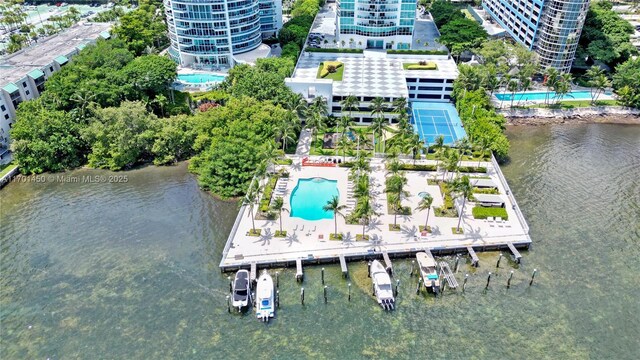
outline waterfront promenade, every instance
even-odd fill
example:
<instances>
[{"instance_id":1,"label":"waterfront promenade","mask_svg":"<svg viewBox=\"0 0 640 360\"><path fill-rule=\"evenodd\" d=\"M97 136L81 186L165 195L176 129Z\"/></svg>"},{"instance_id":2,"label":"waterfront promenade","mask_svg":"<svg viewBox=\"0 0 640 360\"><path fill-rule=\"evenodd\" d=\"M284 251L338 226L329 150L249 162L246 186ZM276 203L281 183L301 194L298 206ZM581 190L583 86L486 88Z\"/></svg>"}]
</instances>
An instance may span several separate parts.
<instances>
[{"instance_id":1,"label":"waterfront promenade","mask_svg":"<svg viewBox=\"0 0 640 360\"><path fill-rule=\"evenodd\" d=\"M472 209L476 203L467 200L461 223L464 234L455 234L452 230L458 223L458 217L436 217L432 209L428 221L433 233L421 233L418 227L424 224L428 212L415 210L421 198L419 193L428 192L434 199L432 207L443 206L443 197L437 184L428 184L428 179L442 179L443 171L406 171L408 196L403 200L403 205L412 209L412 215L397 215L397 224L401 226L401 231L390 231L389 224L394 224L394 215L388 213L384 182L386 174L384 159L373 158L371 162L370 182L374 207L378 214L364 230L369 240L356 240L356 236L363 233L363 225L347 224L344 217L338 215L338 232L343 235L343 240L330 240L330 235L334 230L334 218L311 221L292 216L287 212L282 213L282 229L287 232L287 237L275 237L275 232L280 229L279 219L269 220L255 220L255 227L261 231L261 236L248 236L252 226L249 208L245 206L241 208L224 250L220 266L223 271L250 267L253 262L262 267L294 265L297 259L302 259L303 263L336 262L343 255L347 260L380 257L384 251L391 256L407 256L424 249L429 249L436 254L466 252L469 245L477 251L507 249L508 242L519 248L527 248L531 242L528 226L521 213L495 160L480 163L488 172L467 174L473 179L488 178L497 185L499 196L504 202L508 217L506 221L491 221L473 218ZM302 156L293 156L293 165L279 166L277 170L286 170L289 174L288 179L281 180L285 185L282 194L285 206L289 211L291 195L300 179L322 178L337 181L340 203L345 205L353 203L349 193L349 168L302 166ZM463 161L461 166L478 166L478 162ZM416 164L436 164L434 160L420 160ZM455 199L455 206L459 212L462 204L462 199ZM309 160L318 160L322 157L311 156ZM350 210L344 210L345 216Z\"/></svg>"}]
</instances>

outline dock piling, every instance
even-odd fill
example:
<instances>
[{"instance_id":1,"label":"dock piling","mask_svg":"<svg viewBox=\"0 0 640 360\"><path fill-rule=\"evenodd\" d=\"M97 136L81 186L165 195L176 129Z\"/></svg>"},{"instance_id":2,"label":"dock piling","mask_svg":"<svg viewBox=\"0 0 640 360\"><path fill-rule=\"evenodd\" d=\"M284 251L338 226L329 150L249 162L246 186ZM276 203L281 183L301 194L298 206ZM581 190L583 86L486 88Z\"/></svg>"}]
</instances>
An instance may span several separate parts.
<instances>
[{"instance_id":1,"label":"dock piling","mask_svg":"<svg viewBox=\"0 0 640 360\"><path fill-rule=\"evenodd\" d=\"M502 256L503 256L501 252L500 251L499 256L496 264L496 268L499 268L500 266L500 262L502 258Z\"/></svg>"},{"instance_id":2,"label":"dock piling","mask_svg":"<svg viewBox=\"0 0 640 360\"><path fill-rule=\"evenodd\" d=\"M537 272L537 269L534 269L532 275L529 285L530 287L533 283L534 279Z\"/></svg>"},{"instance_id":3,"label":"dock piling","mask_svg":"<svg viewBox=\"0 0 640 360\"><path fill-rule=\"evenodd\" d=\"M487 281L485 289L488 289L490 283L491 277L491 272L489 272L488 275Z\"/></svg>"},{"instance_id":4,"label":"dock piling","mask_svg":"<svg viewBox=\"0 0 640 360\"><path fill-rule=\"evenodd\" d=\"M324 297L324 301L326 305L327 302L327 286L325 285L323 289Z\"/></svg>"},{"instance_id":5,"label":"dock piling","mask_svg":"<svg viewBox=\"0 0 640 360\"><path fill-rule=\"evenodd\" d=\"M229 313L231 312L230 301L230 296L228 295L226 296L227 304L228 311Z\"/></svg>"},{"instance_id":6,"label":"dock piling","mask_svg":"<svg viewBox=\"0 0 640 360\"><path fill-rule=\"evenodd\" d=\"M300 294L301 304L304 305L304 287L302 287L301 290Z\"/></svg>"},{"instance_id":7,"label":"dock piling","mask_svg":"<svg viewBox=\"0 0 640 360\"><path fill-rule=\"evenodd\" d=\"M459 268L459 262L460 256L458 255L456 255L456 259L454 268L454 272L457 273Z\"/></svg>"},{"instance_id":8,"label":"dock piling","mask_svg":"<svg viewBox=\"0 0 640 360\"><path fill-rule=\"evenodd\" d=\"M368 261L367 268L367 272L369 279L371 276L371 266L372 262L370 261Z\"/></svg>"},{"instance_id":9,"label":"dock piling","mask_svg":"<svg viewBox=\"0 0 640 360\"><path fill-rule=\"evenodd\" d=\"M344 255L340 255L339 258L342 274L344 278L347 278L348 274L348 272L346 260Z\"/></svg>"},{"instance_id":10,"label":"dock piling","mask_svg":"<svg viewBox=\"0 0 640 360\"><path fill-rule=\"evenodd\" d=\"M467 274L465 274L465 278L464 279L462 289L464 293L466 286L466 285L468 278L469 275Z\"/></svg>"},{"instance_id":11,"label":"dock piling","mask_svg":"<svg viewBox=\"0 0 640 360\"><path fill-rule=\"evenodd\" d=\"M321 270L321 279L323 286L325 283L324 276L325 270L324 266Z\"/></svg>"},{"instance_id":12,"label":"dock piling","mask_svg":"<svg viewBox=\"0 0 640 360\"><path fill-rule=\"evenodd\" d=\"M276 288L279 289L279 274L277 271L275 274L276 284Z\"/></svg>"},{"instance_id":13,"label":"dock piling","mask_svg":"<svg viewBox=\"0 0 640 360\"><path fill-rule=\"evenodd\" d=\"M400 281L399 279L396 279L396 282L394 292L394 296L397 297L398 295L398 288Z\"/></svg>"},{"instance_id":14,"label":"dock piling","mask_svg":"<svg viewBox=\"0 0 640 360\"><path fill-rule=\"evenodd\" d=\"M348 300L350 303L351 297L351 283L348 283Z\"/></svg>"},{"instance_id":15,"label":"dock piling","mask_svg":"<svg viewBox=\"0 0 640 360\"><path fill-rule=\"evenodd\" d=\"M229 284L229 292L231 293L233 292L232 288L232 284L231 277L229 276L227 277Z\"/></svg>"},{"instance_id":16,"label":"dock piling","mask_svg":"<svg viewBox=\"0 0 640 360\"><path fill-rule=\"evenodd\" d=\"M410 277L413 276L415 263L415 260L412 260L411 262L411 266Z\"/></svg>"},{"instance_id":17,"label":"dock piling","mask_svg":"<svg viewBox=\"0 0 640 360\"><path fill-rule=\"evenodd\" d=\"M511 270L510 275L507 281L507 288L510 288L511 281L513 276L514 272L515 271Z\"/></svg>"},{"instance_id":18,"label":"dock piling","mask_svg":"<svg viewBox=\"0 0 640 360\"><path fill-rule=\"evenodd\" d=\"M303 276L302 260L299 258L297 258L296 261L296 281L298 281L302 282L303 280L304 274Z\"/></svg>"},{"instance_id":19,"label":"dock piling","mask_svg":"<svg viewBox=\"0 0 640 360\"><path fill-rule=\"evenodd\" d=\"M419 295L422 281L423 280L419 277L416 289L416 295Z\"/></svg>"},{"instance_id":20,"label":"dock piling","mask_svg":"<svg viewBox=\"0 0 640 360\"><path fill-rule=\"evenodd\" d=\"M277 290L276 293L276 307L279 308L280 308L280 299L279 290Z\"/></svg>"}]
</instances>

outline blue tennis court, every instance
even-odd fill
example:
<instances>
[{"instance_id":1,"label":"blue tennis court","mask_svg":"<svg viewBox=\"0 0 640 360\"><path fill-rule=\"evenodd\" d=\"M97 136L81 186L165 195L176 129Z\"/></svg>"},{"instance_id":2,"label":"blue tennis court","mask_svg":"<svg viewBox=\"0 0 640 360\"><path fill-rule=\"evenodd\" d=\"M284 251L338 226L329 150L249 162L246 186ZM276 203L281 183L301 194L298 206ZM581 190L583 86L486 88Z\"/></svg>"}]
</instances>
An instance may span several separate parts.
<instances>
[{"instance_id":1,"label":"blue tennis court","mask_svg":"<svg viewBox=\"0 0 640 360\"><path fill-rule=\"evenodd\" d=\"M432 145L440 135L444 136L444 143L451 146L455 141L466 137L466 133L462 127L462 123L454 106L450 103L426 102L411 102L412 114L412 122L416 131L422 140L427 142Z\"/></svg>"}]
</instances>

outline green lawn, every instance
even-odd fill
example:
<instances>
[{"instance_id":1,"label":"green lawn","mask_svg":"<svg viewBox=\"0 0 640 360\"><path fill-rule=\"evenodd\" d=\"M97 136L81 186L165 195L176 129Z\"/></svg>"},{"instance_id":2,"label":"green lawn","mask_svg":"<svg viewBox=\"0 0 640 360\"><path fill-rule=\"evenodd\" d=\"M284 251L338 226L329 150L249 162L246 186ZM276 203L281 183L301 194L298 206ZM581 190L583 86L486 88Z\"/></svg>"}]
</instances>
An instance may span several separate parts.
<instances>
[{"instance_id":1,"label":"green lawn","mask_svg":"<svg viewBox=\"0 0 640 360\"><path fill-rule=\"evenodd\" d=\"M418 63L403 63L403 68L406 70L438 70L437 66L438 65L433 62L428 62L424 65L422 65Z\"/></svg>"},{"instance_id":2,"label":"green lawn","mask_svg":"<svg viewBox=\"0 0 640 360\"><path fill-rule=\"evenodd\" d=\"M479 206L475 206L472 210L473 217L476 219L485 219L488 217L500 217L504 220L508 220L508 215L505 208L485 207Z\"/></svg>"},{"instance_id":3,"label":"green lawn","mask_svg":"<svg viewBox=\"0 0 640 360\"><path fill-rule=\"evenodd\" d=\"M589 100L564 100L556 104L551 104L549 105L542 103L526 106L528 108L540 108L563 109L568 109L589 107L596 106L613 106L618 105L617 100L600 100L596 101L595 105Z\"/></svg>"},{"instance_id":4,"label":"green lawn","mask_svg":"<svg viewBox=\"0 0 640 360\"><path fill-rule=\"evenodd\" d=\"M12 162L6 164L0 165L0 178L5 175L12 170L18 166Z\"/></svg>"},{"instance_id":5,"label":"green lawn","mask_svg":"<svg viewBox=\"0 0 640 360\"><path fill-rule=\"evenodd\" d=\"M317 79L331 79L335 81L342 81L344 69L344 64L340 62L334 61L327 61L320 64L318 68L317 75ZM322 77L323 69L330 65L336 66L336 71L332 73L328 71L328 73Z\"/></svg>"}]
</instances>

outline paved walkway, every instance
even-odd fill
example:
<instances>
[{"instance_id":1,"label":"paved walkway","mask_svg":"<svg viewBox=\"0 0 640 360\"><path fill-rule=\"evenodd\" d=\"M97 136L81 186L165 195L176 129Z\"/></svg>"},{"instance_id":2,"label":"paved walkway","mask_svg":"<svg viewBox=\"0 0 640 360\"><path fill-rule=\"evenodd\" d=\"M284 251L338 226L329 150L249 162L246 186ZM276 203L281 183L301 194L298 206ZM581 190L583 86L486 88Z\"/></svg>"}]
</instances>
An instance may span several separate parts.
<instances>
[{"instance_id":1,"label":"paved walkway","mask_svg":"<svg viewBox=\"0 0 640 360\"><path fill-rule=\"evenodd\" d=\"M309 155L310 151L311 143L311 134L309 130L305 128L301 131L296 150L295 154L301 156L305 156Z\"/></svg>"}]
</instances>

